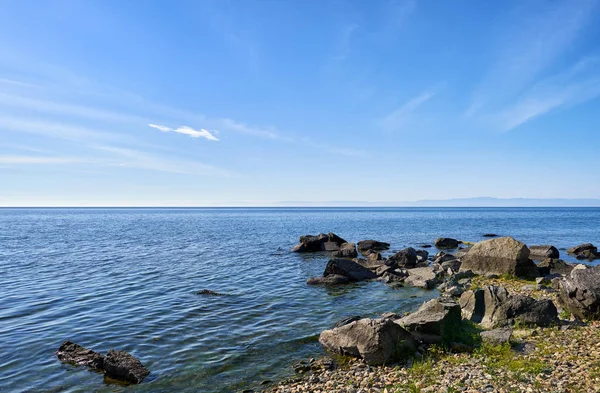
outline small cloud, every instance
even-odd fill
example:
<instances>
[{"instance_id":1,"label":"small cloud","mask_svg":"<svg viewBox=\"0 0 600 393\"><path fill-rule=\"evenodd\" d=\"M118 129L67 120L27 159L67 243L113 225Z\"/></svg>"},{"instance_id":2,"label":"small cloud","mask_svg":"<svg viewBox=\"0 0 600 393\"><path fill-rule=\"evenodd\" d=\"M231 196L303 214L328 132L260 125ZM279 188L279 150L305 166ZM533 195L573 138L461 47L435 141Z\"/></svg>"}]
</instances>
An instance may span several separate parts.
<instances>
[{"instance_id":1,"label":"small cloud","mask_svg":"<svg viewBox=\"0 0 600 393\"><path fill-rule=\"evenodd\" d=\"M404 127L413 113L421 106L435 95L433 92L425 92L415 97L400 107L383 118L380 122L381 127L388 132L394 132Z\"/></svg>"},{"instance_id":2,"label":"small cloud","mask_svg":"<svg viewBox=\"0 0 600 393\"><path fill-rule=\"evenodd\" d=\"M147 125L151 127L159 130L163 132L173 132L178 133L189 136L195 138L204 138L208 140L215 141L219 141L219 139L214 136L211 132L205 129L196 130L190 127L186 126L181 126L175 129L168 127L160 125L152 124Z\"/></svg>"}]
</instances>

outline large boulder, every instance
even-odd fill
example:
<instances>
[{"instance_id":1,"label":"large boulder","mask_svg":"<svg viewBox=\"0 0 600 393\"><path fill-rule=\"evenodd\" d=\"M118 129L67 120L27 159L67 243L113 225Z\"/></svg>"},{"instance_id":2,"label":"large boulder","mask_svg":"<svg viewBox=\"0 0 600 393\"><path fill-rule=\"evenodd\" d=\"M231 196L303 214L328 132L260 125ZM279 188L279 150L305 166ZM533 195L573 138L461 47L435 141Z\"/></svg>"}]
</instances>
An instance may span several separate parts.
<instances>
[{"instance_id":1,"label":"large boulder","mask_svg":"<svg viewBox=\"0 0 600 393\"><path fill-rule=\"evenodd\" d=\"M318 277L313 277L308 279L306 283L309 285L336 285L345 284L349 282L348 278L341 275L333 274L328 276Z\"/></svg>"},{"instance_id":2,"label":"large boulder","mask_svg":"<svg viewBox=\"0 0 600 393\"><path fill-rule=\"evenodd\" d=\"M104 365L104 369L107 376L111 378L137 384L142 382L144 378L148 376L150 373L142 364L139 360L130 354L124 351L109 350L105 358Z\"/></svg>"},{"instance_id":3,"label":"large boulder","mask_svg":"<svg viewBox=\"0 0 600 393\"><path fill-rule=\"evenodd\" d=\"M458 247L461 242L455 239L451 238L438 238L434 241L434 245L439 249L451 249L458 248Z\"/></svg>"},{"instance_id":4,"label":"large boulder","mask_svg":"<svg viewBox=\"0 0 600 393\"><path fill-rule=\"evenodd\" d=\"M387 264L403 268L414 268L417 263L417 253L415 249L411 247L407 247L409 248L404 249L389 257Z\"/></svg>"},{"instance_id":5,"label":"large boulder","mask_svg":"<svg viewBox=\"0 0 600 393\"><path fill-rule=\"evenodd\" d=\"M299 244L292 248L292 252L308 252L331 251L337 251L343 243L347 243L344 239L333 233L327 233L329 234L309 235L300 236Z\"/></svg>"},{"instance_id":6,"label":"large boulder","mask_svg":"<svg viewBox=\"0 0 600 393\"><path fill-rule=\"evenodd\" d=\"M358 245L358 251L364 254L366 251L370 250L377 251L381 251L386 250L390 248L390 244L388 243L378 241L374 240L363 240L358 242L357 247Z\"/></svg>"},{"instance_id":7,"label":"large boulder","mask_svg":"<svg viewBox=\"0 0 600 393\"><path fill-rule=\"evenodd\" d=\"M600 315L600 267L593 267L585 269L574 269L567 278L560 282L560 287L559 300L564 307L570 311L573 316L580 320L591 319L597 319Z\"/></svg>"},{"instance_id":8,"label":"large boulder","mask_svg":"<svg viewBox=\"0 0 600 393\"><path fill-rule=\"evenodd\" d=\"M432 289L436 286L439 281L438 275L435 272L433 267L425 267L419 268L407 269L408 277L403 281L408 285L425 289Z\"/></svg>"},{"instance_id":9,"label":"large boulder","mask_svg":"<svg viewBox=\"0 0 600 393\"><path fill-rule=\"evenodd\" d=\"M536 260L544 260L548 258L554 259L559 258L560 254L558 249L551 245L535 245L529 247L530 253L530 258Z\"/></svg>"},{"instance_id":10,"label":"large boulder","mask_svg":"<svg viewBox=\"0 0 600 393\"><path fill-rule=\"evenodd\" d=\"M60 361L99 370L103 369L104 365L104 356L92 350L88 349L70 341L64 341L61 345L56 353L56 355Z\"/></svg>"},{"instance_id":11,"label":"large boulder","mask_svg":"<svg viewBox=\"0 0 600 393\"><path fill-rule=\"evenodd\" d=\"M334 258L327 263L323 276L326 277L330 275L338 275L346 277L350 281L362 281L377 278L377 275L367 268L350 259Z\"/></svg>"},{"instance_id":12,"label":"large boulder","mask_svg":"<svg viewBox=\"0 0 600 393\"><path fill-rule=\"evenodd\" d=\"M354 258L358 257L358 254L356 249L356 245L353 243L343 243L339 248L338 250L333 253L333 257L340 258Z\"/></svg>"},{"instance_id":13,"label":"large boulder","mask_svg":"<svg viewBox=\"0 0 600 393\"><path fill-rule=\"evenodd\" d=\"M546 259L541 262L537 265L540 271L544 275L559 274L566 275L570 274L574 267L574 266L560 259Z\"/></svg>"},{"instance_id":14,"label":"large boulder","mask_svg":"<svg viewBox=\"0 0 600 393\"><path fill-rule=\"evenodd\" d=\"M362 358L368 365L379 365L409 356L415 352L417 345L411 334L390 319L361 319L330 330L325 330L320 334L319 341L330 352Z\"/></svg>"},{"instance_id":15,"label":"large boulder","mask_svg":"<svg viewBox=\"0 0 600 393\"><path fill-rule=\"evenodd\" d=\"M395 321L405 329L411 333L416 340L428 344L440 343L450 337L452 332L461 321L461 310L459 305L455 302L447 299L437 298L424 303L417 311Z\"/></svg>"},{"instance_id":16,"label":"large boulder","mask_svg":"<svg viewBox=\"0 0 600 393\"><path fill-rule=\"evenodd\" d=\"M502 326L511 325L515 323L521 323L529 325L546 326L558 323L558 315L557 310L553 303L549 300L537 300L530 297L518 294L510 295L504 286L488 286L486 288L474 291L468 291L462 294L459 303L461 307L462 314L464 318L479 323L486 328L492 328L498 326Z\"/></svg>"},{"instance_id":17,"label":"large boulder","mask_svg":"<svg viewBox=\"0 0 600 393\"><path fill-rule=\"evenodd\" d=\"M566 251L570 254L576 255L581 254L586 251L587 251L597 252L597 247L590 243L586 243L573 247L570 248Z\"/></svg>"},{"instance_id":18,"label":"large boulder","mask_svg":"<svg viewBox=\"0 0 600 393\"><path fill-rule=\"evenodd\" d=\"M492 274L534 277L538 275L536 265L529 258L530 252L526 245L510 237L501 237L483 241L474 245L466 255L462 259L461 271L470 270L479 275Z\"/></svg>"}]
</instances>

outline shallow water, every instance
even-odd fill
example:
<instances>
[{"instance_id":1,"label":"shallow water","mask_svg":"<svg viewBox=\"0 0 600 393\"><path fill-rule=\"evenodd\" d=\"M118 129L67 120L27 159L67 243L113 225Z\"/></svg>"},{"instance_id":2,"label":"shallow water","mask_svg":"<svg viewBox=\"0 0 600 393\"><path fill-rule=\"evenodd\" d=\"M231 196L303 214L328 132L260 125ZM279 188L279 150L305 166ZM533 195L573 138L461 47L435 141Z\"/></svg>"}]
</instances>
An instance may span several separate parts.
<instances>
[{"instance_id":1,"label":"shallow water","mask_svg":"<svg viewBox=\"0 0 600 393\"><path fill-rule=\"evenodd\" d=\"M229 392L255 385L263 380L290 376L292 362L323 353L315 337L322 330L348 315L374 316L386 311L409 312L437 293L410 288L391 289L377 281L332 289L306 286L306 278L321 274L328 258L325 254L303 255L288 253L301 234L333 231L350 241L372 238L392 243L392 251L429 242L441 235L478 242L486 232L512 236L528 244L552 244L560 248L587 242L600 244L600 208L556 209L481 209L398 208L392 209L0 209L0 392L27 391L52 392L126 391L145 392ZM101 374L59 363L53 353L66 338L103 353L112 348L128 350L142 361L153 373L140 385L126 387L105 383ZM194 293L205 288L229 295L220 297L199 296ZM562 251L564 259L573 260Z\"/></svg>"}]
</instances>

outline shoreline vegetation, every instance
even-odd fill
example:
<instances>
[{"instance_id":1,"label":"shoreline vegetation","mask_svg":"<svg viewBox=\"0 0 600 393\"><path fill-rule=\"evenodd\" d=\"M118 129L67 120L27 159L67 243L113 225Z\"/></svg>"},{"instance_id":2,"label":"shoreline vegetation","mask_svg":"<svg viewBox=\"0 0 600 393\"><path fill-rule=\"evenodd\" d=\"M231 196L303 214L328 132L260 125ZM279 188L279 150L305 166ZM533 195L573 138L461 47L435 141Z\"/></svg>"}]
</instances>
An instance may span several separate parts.
<instances>
[{"instance_id":1,"label":"shoreline vegetation","mask_svg":"<svg viewBox=\"0 0 600 393\"><path fill-rule=\"evenodd\" d=\"M333 233L302 236L292 252L328 252L332 257L327 264L323 276L309 279L308 285L343 285L349 282L377 280L396 288L409 285L438 290L441 297L425 302L416 312L400 315L390 312L373 319L351 316L320 334L319 341L330 354L321 358L302 361L294 365L296 376L255 390L247 389L245 393L259 391L275 393L316 392L330 393L463 392L563 392L567 393L600 392L600 267L568 263L560 259L560 251L551 245L529 247L513 238L487 234L484 241L475 244L448 238L436 239L434 245L442 251L432 256L425 250L432 246L424 243L419 250L408 248L384 257L391 244L373 240L350 243ZM591 244L583 244L566 250L580 260L592 261L600 258L597 248Z\"/></svg>"}]
</instances>

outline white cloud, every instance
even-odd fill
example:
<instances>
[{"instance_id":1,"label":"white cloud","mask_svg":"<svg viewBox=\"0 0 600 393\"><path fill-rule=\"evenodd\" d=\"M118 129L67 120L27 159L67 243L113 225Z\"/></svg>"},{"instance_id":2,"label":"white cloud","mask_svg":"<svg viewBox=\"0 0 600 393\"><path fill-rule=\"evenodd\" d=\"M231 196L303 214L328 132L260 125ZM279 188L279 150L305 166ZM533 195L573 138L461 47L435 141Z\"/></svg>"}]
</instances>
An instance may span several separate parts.
<instances>
[{"instance_id":1,"label":"white cloud","mask_svg":"<svg viewBox=\"0 0 600 393\"><path fill-rule=\"evenodd\" d=\"M204 138L208 140L215 141L219 141L219 139L214 136L211 132L205 129L196 130L190 127L186 126L181 126L175 129L168 127L160 125L152 124L147 125L151 127L159 130L163 132L173 132L178 133L189 136L195 138Z\"/></svg>"},{"instance_id":2,"label":"white cloud","mask_svg":"<svg viewBox=\"0 0 600 393\"><path fill-rule=\"evenodd\" d=\"M380 122L380 126L387 132L392 132L400 130L406 126L414 112L426 102L434 96L435 94L431 92L424 92L404 104L400 107L383 118Z\"/></svg>"}]
</instances>

